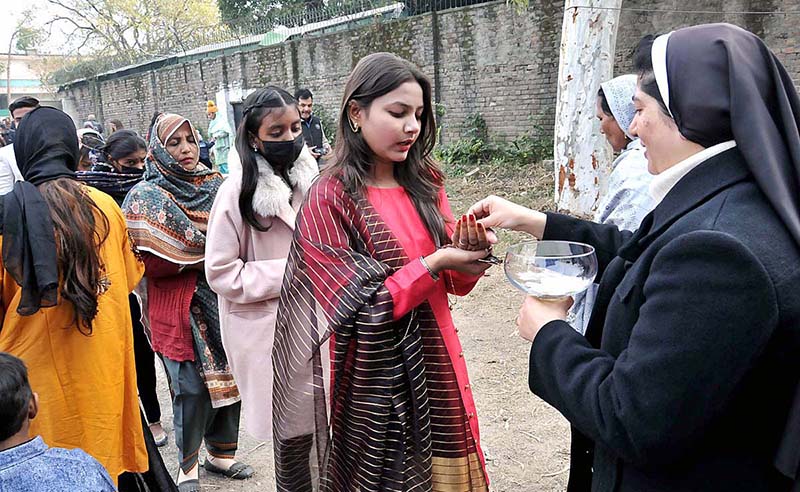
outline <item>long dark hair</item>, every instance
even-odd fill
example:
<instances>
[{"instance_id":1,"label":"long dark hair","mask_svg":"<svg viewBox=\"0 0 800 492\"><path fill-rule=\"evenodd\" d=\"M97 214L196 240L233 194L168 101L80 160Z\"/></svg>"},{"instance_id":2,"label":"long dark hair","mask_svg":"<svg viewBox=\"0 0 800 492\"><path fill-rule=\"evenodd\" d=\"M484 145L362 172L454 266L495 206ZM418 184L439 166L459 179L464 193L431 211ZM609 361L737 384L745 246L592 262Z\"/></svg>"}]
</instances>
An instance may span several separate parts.
<instances>
[{"instance_id":1,"label":"long dark hair","mask_svg":"<svg viewBox=\"0 0 800 492\"><path fill-rule=\"evenodd\" d=\"M135 131L124 129L115 132L106 140L105 144L101 149L105 156L108 163L112 164L112 161L117 161L140 150L147 150L147 144Z\"/></svg>"},{"instance_id":2,"label":"long dark hair","mask_svg":"<svg viewBox=\"0 0 800 492\"><path fill-rule=\"evenodd\" d=\"M441 246L450 242L445 230L445 220L439 208L439 191L443 183L443 173L431 156L436 140L436 125L431 96L431 82L422 72L410 63L390 53L375 53L362 58L355 67L346 84L338 121L336 147L332 162L324 171L341 179L347 191L356 196L362 195L373 164L373 153L360 132L353 132L349 124L349 108L352 101L366 111L374 100L394 90L405 82L417 82L422 89L424 106L421 118L420 135L410 149L405 163L393 166L394 177L407 192L436 245Z\"/></svg>"},{"instance_id":3,"label":"long dark hair","mask_svg":"<svg viewBox=\"0 0 800 492\"><path fill-rule=\"evenodd\" d=\"M56 243L58 270L62 279L60 291L62 297L74 305L74 320L80 332L87 335L92 333L92 323L98 312L98 296L108 287L104 283L105 268L100 256L100 248L109 235L109 221L103 212L89 196L84 186L69 178L60 178L39 184L38 189L47 204L53 223ZM102 220L98 228L97 218Z\"/></svg>"},{"instance_id":4,"label":"long dark hair","mask_svg":"<svg viewBox=\"0 0 800 492\"><path fill-rule=\"evenodd\" d=\"M258 231L267 231L270 227L261 225L256 218L252 203L258 181L259 172L255 152L250 146L251 138L256 136L263 119L276 108L293 107L299 113L296 100L286 90L273 86L267 86L254 92L247 97L243 103L243 113L244 118L237 129L236 148L239 155L242 168L242 174L241 189L238 201L241 215L245 222ZM288 182L288 169L275 170L281 174L283 179Z\"/></svg>"}]
</instances>

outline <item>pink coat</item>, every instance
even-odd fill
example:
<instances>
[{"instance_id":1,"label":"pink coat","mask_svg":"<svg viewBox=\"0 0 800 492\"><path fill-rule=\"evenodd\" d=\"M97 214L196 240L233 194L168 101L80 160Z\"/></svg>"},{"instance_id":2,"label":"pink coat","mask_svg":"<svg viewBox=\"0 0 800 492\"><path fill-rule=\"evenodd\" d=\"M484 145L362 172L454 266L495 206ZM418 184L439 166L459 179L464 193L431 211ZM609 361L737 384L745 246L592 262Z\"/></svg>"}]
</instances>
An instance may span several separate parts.
<instances>
[{"instance_id":1,"label":"pink coat","mask_svg":"<svg viewBox=\"0 0 800 492\"><path fill-rule=\"evenodd\" d=\"M245 429L254 437L260 440L272 439L272 353L277 307L285 268L294 230L296 215L308 190L318 173L316 161L305 148L289 175L292 190L275 174L263 158L258 157L259 177L252 208L261 224L270 227L266 232L257 231L243 220L238 203L241 186L241 175L231 175L221 186L215 200L209 219L206 247L205 271L210 286L218 295L222 340L231 369L241 394Z\"/></svg>"}]
</instances>

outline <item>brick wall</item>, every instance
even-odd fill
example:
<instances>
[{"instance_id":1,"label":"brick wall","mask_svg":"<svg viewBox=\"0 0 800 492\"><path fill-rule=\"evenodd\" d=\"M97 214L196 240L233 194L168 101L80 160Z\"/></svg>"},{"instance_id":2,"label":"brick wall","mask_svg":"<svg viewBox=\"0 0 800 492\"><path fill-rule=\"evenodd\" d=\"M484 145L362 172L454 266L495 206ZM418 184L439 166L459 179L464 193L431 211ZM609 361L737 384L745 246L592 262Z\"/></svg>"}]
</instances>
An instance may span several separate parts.
<instances>
[{"instance_id":1,"label":"brick wall","mask_svg":"<svg viewBox=\"0 0 800 492\"><path fill-rule=\"evenodd\" d=\"M291 92L298 87L308 87L315 93L315 101L330 116L336 115L348 73L360 58L374 51L389 51L411 60L439 84L438 91L444 110L442 137L445 142L458 138L463 130L463 120L470 114L481 113L493 135L510 138L525 132L552 134L563 0L531 0L529 9L518 13L504 1L438 12L436 20L429 14L322 35L309 35L280 45L201 59L185 59L161 68L148 65L67 86L60 93L75 119L80 122L91 112L104 119L119 118L126 126L143 132L154 110L178 112L192 119L202 129L206 129L205 101L224 94L224 102L236 102L250 90L269 84L280 85ZM800 11L796 0L625 0L620 18L616 55L616 74L630 70L630 53L643 34L664 32L691 24L726 21L738 24L762 36L783 61L792 77L800 83L800 16L734 14L755 11ZM725 14L700 14L644 12L636 9L715 11ZM439 39L434 39L434 22L438 23Z\"/></svg>"}]
</instances>

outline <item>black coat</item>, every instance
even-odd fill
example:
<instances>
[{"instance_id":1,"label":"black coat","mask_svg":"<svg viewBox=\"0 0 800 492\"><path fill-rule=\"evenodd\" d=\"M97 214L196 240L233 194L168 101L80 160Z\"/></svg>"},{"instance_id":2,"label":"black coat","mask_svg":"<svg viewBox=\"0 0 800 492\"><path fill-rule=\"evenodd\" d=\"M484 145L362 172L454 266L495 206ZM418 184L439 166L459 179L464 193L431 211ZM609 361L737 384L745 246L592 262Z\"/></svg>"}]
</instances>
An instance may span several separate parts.
<instances>
[{"instance_id":1,"label":"black coat","mask_svg":"<svg viewBox=\"0 0 800 492\"><path fill-rule=\"evenodd\" d=\"M686 175L644 221L636 234L556 214L548 215L544 239L572 240L595 245L602 278L592 317L584 338L563 321L548 322L538 334L531 348L529 382L531 390L563 413L573 426L573 450L570 491L599 491L660 491L788 491L790 484L772 465L800 373L800 295L795 289L800 283L800 251L764 195L758 190L739 151L735 148L711 158ZM590 451L579 448L594 441L593 474Z\"/></svg>"},{"instance_id":2,"label":"black coat","mask_svg":"<svg viewBox=\"0 0 800 492\"><path fill-rule=\"evenodd\" d=\"M302 121L302 131L306 144L312 149L320 148L323 146L324 138L324 131L320 119L312 114L308 121Z\"/></svg>"}]
</instances>

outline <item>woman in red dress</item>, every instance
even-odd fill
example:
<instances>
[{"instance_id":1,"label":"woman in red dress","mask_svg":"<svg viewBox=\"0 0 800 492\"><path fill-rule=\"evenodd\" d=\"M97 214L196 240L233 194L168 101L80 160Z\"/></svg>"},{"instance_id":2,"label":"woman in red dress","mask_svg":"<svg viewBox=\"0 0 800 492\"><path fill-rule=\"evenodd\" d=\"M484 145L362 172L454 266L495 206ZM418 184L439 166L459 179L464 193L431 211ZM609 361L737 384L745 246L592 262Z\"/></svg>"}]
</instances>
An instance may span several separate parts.
<instances>
[{"instance_id":1,"label":"woman in red dress","mask_svg":"<svg viewBox=\"0 0 800 492\"><path fill-rule=\"evenodd\" d=\"M454 222L443 186L443 174L430 156L436 135L429 79L409 63L391 54L379 53L362 58L347 81L340 117L334 160L310 191L299 216L279 305L274 354L274 429L278 491L486 491L488 486L475 409L463 354L448 306L447 294L467 295L489 265L480 261L488 252L487 232L470 217ZM461 247L450 247L452 237Z\"/></svg>"}]
</instances>

